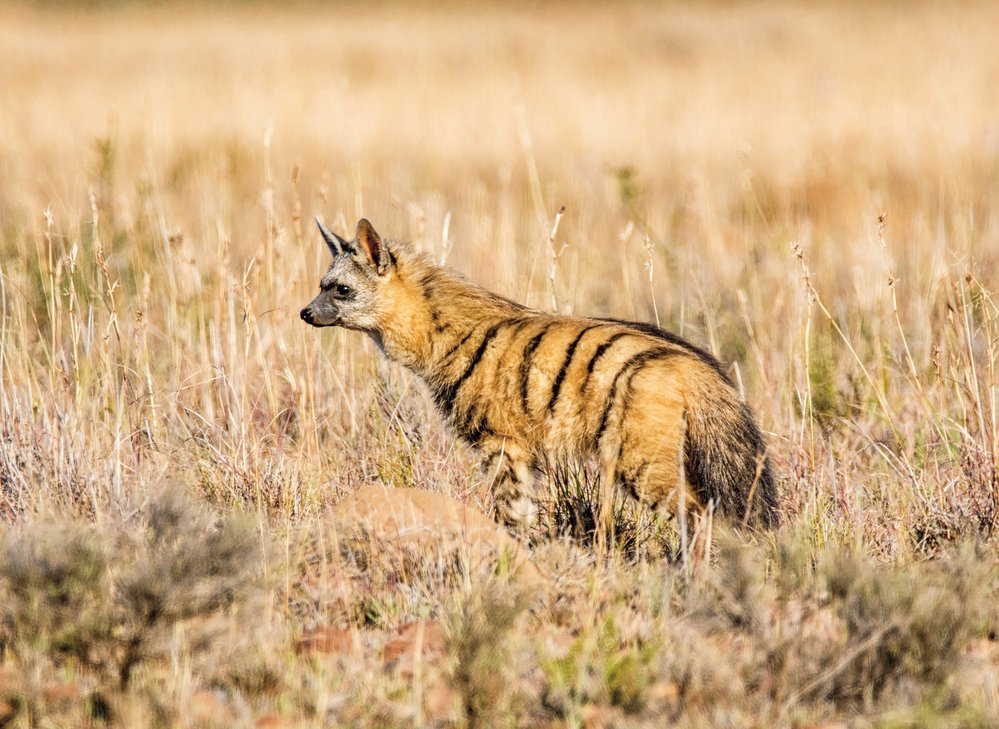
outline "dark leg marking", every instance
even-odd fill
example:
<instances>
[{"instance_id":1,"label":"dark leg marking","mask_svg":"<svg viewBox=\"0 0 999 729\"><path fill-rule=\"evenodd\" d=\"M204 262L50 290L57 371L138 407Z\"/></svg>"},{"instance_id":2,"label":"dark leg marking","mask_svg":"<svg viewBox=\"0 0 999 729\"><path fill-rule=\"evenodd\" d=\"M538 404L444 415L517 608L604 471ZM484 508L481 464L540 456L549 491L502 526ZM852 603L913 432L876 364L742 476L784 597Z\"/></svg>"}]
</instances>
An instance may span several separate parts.
<instances>
[{"instance_id":1,"label":"dark leg marking","mask_svg":"<svg viewBox=\"0 0 999 729\"><path fill-rule=\"evenodd\" d=\"M633 498L640 500L637 488L639 483L642 482L651 465L648 461L643 461L635 467L626 471L622 469L618 469L614 477L616 482L620 482L630 493Z\"/></svg>"},{"instance_id":2,"label":"dark leg marking","mask_svg":"<svg viewBox=\"0 0 999 729\"><path fill-rule=\"evenodd\" d=\"M466 413L460 425L456 427L459 433L473 446L477 446L486 438L495 436L495 433L489 425L487 416L485 412L481 412L477 407L473 406Z\"/></svg>"}]
</instances>

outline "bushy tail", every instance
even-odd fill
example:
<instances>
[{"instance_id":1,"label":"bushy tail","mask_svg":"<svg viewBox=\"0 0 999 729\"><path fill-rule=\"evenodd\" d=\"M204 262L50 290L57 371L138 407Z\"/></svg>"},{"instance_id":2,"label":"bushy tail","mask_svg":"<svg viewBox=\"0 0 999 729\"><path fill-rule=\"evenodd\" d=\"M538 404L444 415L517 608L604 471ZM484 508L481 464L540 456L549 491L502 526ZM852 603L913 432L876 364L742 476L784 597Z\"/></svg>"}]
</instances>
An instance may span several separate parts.
<instances>
[{"instance_id":1,"label":"bushy tail","mask_svg":"<svg viewBox=\"0 0 999 729\"><path fill-rule=\"evenodd\" d=\"M716 509L736 521L767 529L775 529L779 523L777 487L766 453L765 443L749 407L724 389L709 394L688 410L685 449L685 468L687 480L704 505L713 500Z\"/></svg>"}]
</instances>

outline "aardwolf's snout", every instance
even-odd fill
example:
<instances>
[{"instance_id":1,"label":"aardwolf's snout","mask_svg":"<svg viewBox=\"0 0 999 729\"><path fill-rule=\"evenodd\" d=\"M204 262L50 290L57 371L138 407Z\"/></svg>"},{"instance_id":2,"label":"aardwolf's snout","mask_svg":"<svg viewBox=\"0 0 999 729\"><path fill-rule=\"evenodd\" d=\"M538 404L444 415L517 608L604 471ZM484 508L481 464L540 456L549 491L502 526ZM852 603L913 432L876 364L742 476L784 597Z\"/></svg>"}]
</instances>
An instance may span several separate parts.
<instances>
[{"instance_id":1,"label":"aardwolf's snout","mask_svg":"<svg viewBox=\"0 0 999 729\"><path fill-rule=\"evenodd\" d=\"M300 311L300 315L301 319L307 323L312 324L313 315L311 310L308 306Z\"/></svg>"}]
</instances>

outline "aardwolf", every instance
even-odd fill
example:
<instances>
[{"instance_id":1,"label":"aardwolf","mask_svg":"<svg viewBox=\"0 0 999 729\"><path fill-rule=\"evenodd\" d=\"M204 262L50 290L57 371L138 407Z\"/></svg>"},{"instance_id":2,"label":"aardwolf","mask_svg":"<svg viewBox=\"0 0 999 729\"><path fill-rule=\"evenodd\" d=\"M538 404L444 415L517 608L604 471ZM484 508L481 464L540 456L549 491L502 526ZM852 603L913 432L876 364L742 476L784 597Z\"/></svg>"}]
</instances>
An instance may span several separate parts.
<instances>
[{"instance_id":1,"label":"aardwolf","mask_svg":"<svg viewBox=\"0 0 999 729\"><path fill-rule=\"evenodd\" d=\"M383 239L366 219L359 220L353 240L344 240L316 220L333 259L314 300L299 313L312 327L339 326L369 334L388 358L409 368L425 382L441 412L459 436L480 452L484 472L492 479L497 517L510 526L530 525L537 511L532 497L535 474L546 464L596 457L604 477L650 505L701 511L710 507L758 526L773 527L777 522L777 493L760 430L718 361L710 354L675 335L651 325L610 319L563 316L534 310L482 289L404 245Z\"/></svg>"}]
</instances>

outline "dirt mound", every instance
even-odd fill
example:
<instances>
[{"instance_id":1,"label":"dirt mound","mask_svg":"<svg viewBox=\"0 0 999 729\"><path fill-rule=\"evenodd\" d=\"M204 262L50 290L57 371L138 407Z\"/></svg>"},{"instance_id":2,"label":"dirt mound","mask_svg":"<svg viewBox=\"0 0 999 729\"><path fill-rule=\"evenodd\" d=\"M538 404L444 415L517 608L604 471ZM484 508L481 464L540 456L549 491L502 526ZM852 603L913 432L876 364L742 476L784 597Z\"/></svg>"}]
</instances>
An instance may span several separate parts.
<instances>
[{"instance_id":1,"label":"dirt mound","mask_svg":"<svg viewBox=\"0 0 999 729\"><path fill-rule=\"evenodd\" d=\"M341 502L337 510L337 521L347 530L355 534L361 529L370 538L386 544L408 548L416 547L430 559L438 559L443 555L455 555L471 574L487 568L499 573L508 572L523 586L536 586L543 582L542 576L528 555L526 548L480 511L443 494L415 488L399 489L367 484Z\"/></svg>"}]
</instances>

